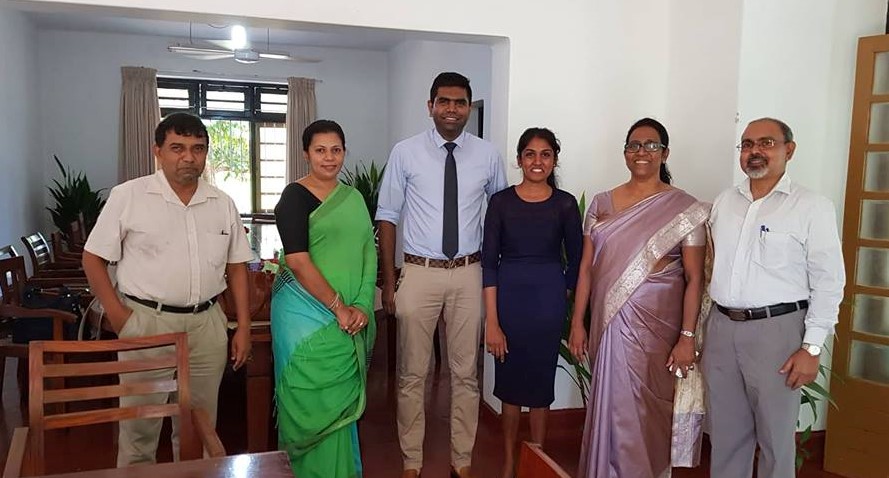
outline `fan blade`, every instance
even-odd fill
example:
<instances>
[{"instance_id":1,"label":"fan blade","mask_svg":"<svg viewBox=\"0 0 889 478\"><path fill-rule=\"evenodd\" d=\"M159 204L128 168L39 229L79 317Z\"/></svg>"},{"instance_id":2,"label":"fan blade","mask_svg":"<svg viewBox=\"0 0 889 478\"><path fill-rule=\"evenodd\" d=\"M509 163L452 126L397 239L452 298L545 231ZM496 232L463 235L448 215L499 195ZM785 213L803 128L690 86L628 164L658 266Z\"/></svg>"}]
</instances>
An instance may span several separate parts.
<instances>
[{"instance_id":1,"label":"fan blade","mask_svg":"<svg viewBox=\"0 0 889 478\"><path fill-rule=\"evenodd\" d=\"M266 59L281 60L297 62L302 63L318 63L322 61L321 59L317 58L298 56L291 55L285 52L260 52L259 54L260 58Z\"/></svg>"},{"instance_id":2,"label":"fan blade","mask_svg":"<svg viewBox=\"0 0 889 478\"><path fill-rule=\"evenodd\" d=\"M225 39L221 39L219 40L204 40L206 43L214 45L219 48L230 51L234 49L231 40Z\"/></svg>"},{"instance_id":3,"label":"fan blade","mask_svg":"<svg viewBox=\"0 0 889 478\"><path fill-rule=\"evenodd\" d=\"M210 60L229 58L233 57L234 53L227 50L209 47L190 45L177 45L168 46L169 51L193 58L197 59Z\"/></svg>"}]
</instances>

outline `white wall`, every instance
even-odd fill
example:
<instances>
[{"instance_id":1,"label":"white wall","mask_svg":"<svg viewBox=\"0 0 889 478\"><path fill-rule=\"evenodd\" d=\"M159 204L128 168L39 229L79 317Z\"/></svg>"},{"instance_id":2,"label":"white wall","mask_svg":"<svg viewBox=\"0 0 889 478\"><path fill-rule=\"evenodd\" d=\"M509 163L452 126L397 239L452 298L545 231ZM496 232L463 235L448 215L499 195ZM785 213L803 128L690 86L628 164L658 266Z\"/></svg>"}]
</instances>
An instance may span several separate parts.
<instances>
[{"instance_id":1,"label":"white wall","mask_svg":"<svg viewBox=\"0 0 889 478\"><path fill-rule=\"evenodd\" d=\"M744 0L724 0L717 2L703 2L696 0L679 0L670 2L669 25L668 73L664 91L667 103L666 125L671 137L671 154L668 161L675 184L703 201L711 202L719 192L731 183L736 154L736 115L738 100L738 81L741 38L741 11Z\"/></svg>"},{"instance_id":2,"label":"white wall","mask_svg":"<svg viewBox=\"0 0 889 478\"><path fill-rule=\"evenodd\" d=\"M309 64L281 61L262 61L253 65L242 65L230 59L209 61L195 60L165 51L170 39L159 37L103 33L39 30L39 62L41 137L42 155L46 158L55 153L74 169L83 169L94 187L109 187L117 183L120 80L120 66L147 66L163 71L186 72L193 70L241 76L255 75L261 78L283 79L289 76L304 76L322 80L316 85L317 117L338 120L346 132L348 150L347 167L359 161L385 161L388 155L387 52L325 48L299 48L300 54L324 59L321 63ZM56 174L55 167L46 162L48 179ZM272 48L284 51L288 47L279 45Z\"/></svg>"},{"instance_id":3,"label":"white wall","mask_svg":"<svg viewBox=\"0 0 889 478\"><path fill-rule=\"evenodd\" d=\"M0 93L0 144L2 148L0 161L0 247L11 243L22 254L26 253L19 237L38 229L42 218L49 215L43 208L43 162L38 147L37 120L36 55L36 34L31 22L22 14L0 5Z\"/></svg>"},{"instance_id":4,"label":"white wall","mask_svg":"<svg viewBox=\"0 0 889 478\"><path fill-rule=\"evenodd\" d=\"M788 172L795 181L830 198L836 205L841 228L846 180L857 43L858 37L884 34L886 4L885 0L858 0L852 4L841 0L810 2L803 0L788 0L780 2L765 0L744 0L738 109L740 118L736 138L740 136L749 121L764 116L776 117L788 123L793 130L798 146L794 157L788 166ZM825 405L821 401L813 428L819 430L825 427ZM801 427L813 423L810 409L801 410ZM735 180L743 179L743 175L735 159L733 167ZM825 354L821 362L830 366L831 355Z\"/></svg>"},{"instance_id":5,"label":"white wall","mask_svg":"<svg viewBox=\"0 0 889 478\"><path fill-rule=\"evenodd\" d=\"M417 40L409 40L401 43L389 51L389 107L390 145L432 127L427 108L430 87L436 75L444 71L455 71L469 78L473 93L472 101L485 100L486 110L490 110L491 100L491 81L492 55L490 45L483 44ZM485 120L486 128L485 137L490 136L490 114L487 112Z\"/></svg>"}]
</instances>

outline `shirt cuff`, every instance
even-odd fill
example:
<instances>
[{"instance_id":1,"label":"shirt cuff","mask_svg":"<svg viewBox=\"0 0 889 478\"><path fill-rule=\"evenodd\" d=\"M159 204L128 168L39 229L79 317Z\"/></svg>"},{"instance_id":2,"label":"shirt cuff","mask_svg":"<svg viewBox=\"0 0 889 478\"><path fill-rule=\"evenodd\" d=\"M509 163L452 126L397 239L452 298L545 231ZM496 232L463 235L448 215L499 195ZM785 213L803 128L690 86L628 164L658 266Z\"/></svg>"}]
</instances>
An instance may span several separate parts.
<instances>
[{"instance_id":1,"label":"shirt cuff","mask_svg":"<svg viewBox=\"0 0 889 478\"><path fill-rule=\"evenodd\" d=\"M375 221L384 221L389 222L395 225L398 225L400 214L396 212L381 208L378 208L375 217Z\"/></svg>"},{"instance_id":2,"label":"shirt cuff","mask_svg":"<svg viewBox=\"0 0 889 478\"><path fill-rule=\"evenodd\" d=\"M816 345L822 348L828 336L832 334L832 328L830 329L818 326L807 326L804 334L803 343Z\"/></svg>"}]
</instances>

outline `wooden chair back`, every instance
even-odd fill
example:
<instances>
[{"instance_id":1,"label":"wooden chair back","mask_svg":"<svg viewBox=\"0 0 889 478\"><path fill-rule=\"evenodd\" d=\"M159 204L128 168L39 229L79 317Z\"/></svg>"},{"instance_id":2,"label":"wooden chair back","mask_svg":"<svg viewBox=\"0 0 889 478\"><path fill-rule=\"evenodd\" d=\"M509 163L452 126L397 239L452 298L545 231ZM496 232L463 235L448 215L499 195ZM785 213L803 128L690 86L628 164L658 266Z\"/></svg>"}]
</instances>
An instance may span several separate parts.
<instances>
[{"instance_id":1,"label":"wooden chair back","mask_svg":"<svg viewBox=\"0 0 889 478\"><path fill-rule=\"evenodd\" d=\"M0 303L7 305L20 306L20 300L22 296L24 285L27 281L27 278L24 258L19 256L0 259Z\"/></svg>"},{"instance_id":2,"label":"wooden chair back","mask_svg":"<svg viewBox=\"0 0 889 478\"><path fill-rule=\"evenodd\" d=\"M0 248L0 259L4 259L18 256L17 252L12 245L7 245Z\"/></svg>"},{"instance_id":3,"label":"wooden chair back","mask_svg":"<svg viewBox=\"0 0 889 478\"><path fill-rule=\"evenodd\" d=\"M102 341L35 341L30 343L30 381L28 454L23 469L38 476L45 473L45 431L131 419L154 418L179 416L180 458L185 460L202 458L205 434L211 433L216 440L207 448L211 455L218 455L222 447L213 430L199 430L192 414L203 412L191 409L187 336L183 333ZM52 414L47 413L47 405L115 398L126 396L178 392L178 403L107 408ZM78 377L116 376L121 373L150 371L172 368L176 369L175 379L144 381L122 384L50 389L45 388L44 380ZM73 356L79 354L112 353L163 347L171 348L169 354L148 359L89 362L78 361ZM61 355L72 358L59 363L51 355Z\"/></svg>"},{"instance_id":4,"label":"wooden chair back","mask_svg":"<svg viewBox=\"0 0 889 478\"><path fill-rule=\"evenodd\" d=\"M42 233L38 231L30 235L21 237L22 242L24 243L29 254L33 265L36 272L46 265L53 262L52 252L48 243Z\"/></svg>"},{"instance_id":5,"label":"wooden chair back","mask_svg":"<svg viewBox=\"0 0 889 478\"><path fill-rule=\"evenodd\" d=\"M570 478L570 475L548 456L544 452L539 445L528 442L523 442L521 446L517 471L516 478Z\"/></svg>"}]
</instances>

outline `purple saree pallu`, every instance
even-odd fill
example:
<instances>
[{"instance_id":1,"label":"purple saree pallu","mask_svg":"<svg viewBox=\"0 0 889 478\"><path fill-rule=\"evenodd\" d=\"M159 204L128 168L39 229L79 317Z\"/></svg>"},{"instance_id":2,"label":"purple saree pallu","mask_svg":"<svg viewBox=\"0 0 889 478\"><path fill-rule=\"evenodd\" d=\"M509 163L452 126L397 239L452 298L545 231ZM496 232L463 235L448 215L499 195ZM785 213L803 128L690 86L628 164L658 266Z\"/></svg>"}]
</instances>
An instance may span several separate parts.
<instances>
[{"instance_id":1,"label":"purple saree pallu","mask_svg":"<svg viewBox=\"0 0 889 478\"><path fill-rule=\"evenodd\" d=\"M681 329L685 281L681 258L682 243L700 235L710 208L681 190L672 189L654 195L620 212L614 213L610 192L601 193L594 198L587 213L585 233L590 234L594 247L591 281L589 354L592 376L578 476L584 478L658 478L670 476L673 420L674 376L667 371L665 365Z\"/></svg>"}]
</instances>

